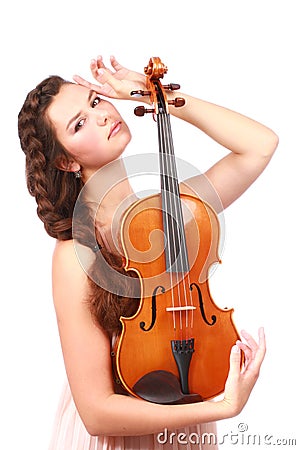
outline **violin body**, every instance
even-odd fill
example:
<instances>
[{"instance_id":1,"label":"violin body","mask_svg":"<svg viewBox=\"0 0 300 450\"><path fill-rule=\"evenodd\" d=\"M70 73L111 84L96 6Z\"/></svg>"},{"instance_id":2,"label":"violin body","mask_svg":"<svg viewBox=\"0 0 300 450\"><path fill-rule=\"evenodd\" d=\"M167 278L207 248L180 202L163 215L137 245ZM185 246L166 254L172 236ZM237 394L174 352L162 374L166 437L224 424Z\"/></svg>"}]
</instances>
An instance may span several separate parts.
<instances>
[{"instance_id":1,"label":"violin body","mask_svg":"<svg viewBox=\"0 0 300 450\"><path fill-rule=\"evenodd\" d=\"M239 337L233 324L232 317L233 310L225 310L218 307L211 298L208 282L209 269L212 264L219 262L218 250L219 238L219 223L216 213L208 204L191 195L181 194L181 200L183 207L183 217L190 269L188 273L172 276L166 272L164 232L161 210L161 195L157 194L138 201L128 209L122 222L121 233L121 242L126 258L125 270L135 270L139 276L141 288L141 298L138 310L132 318L120 318L123 330L116 345L116 367L119 378L124 387L133 395L160 403L184 403L209 399L223 392L229 368L229 356L231 347ZM167 385L171 374L180 384L180 394L170 394ZM181 364L173 348L177 344L177 351L183 353ZM167 392L167 400L163 401L163 391Z\"/></svg>"}]
</instances>

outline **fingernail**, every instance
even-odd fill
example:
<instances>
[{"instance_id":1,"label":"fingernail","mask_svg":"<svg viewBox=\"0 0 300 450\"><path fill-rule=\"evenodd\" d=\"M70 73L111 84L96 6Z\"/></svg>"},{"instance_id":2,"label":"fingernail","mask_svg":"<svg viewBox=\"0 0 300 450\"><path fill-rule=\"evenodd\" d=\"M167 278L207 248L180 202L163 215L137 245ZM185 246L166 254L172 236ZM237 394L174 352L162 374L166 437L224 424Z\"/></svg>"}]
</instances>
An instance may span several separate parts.
<instances>
[{"instance_id":1,"label":"fingernail","mask_svg":"<svg viewBox=\"0 0 300 450\"><path fill-rule=\"evenodd\" d=\"M103 75L104 74L104 70L102 69L98 69L97 73L100 75Z\"/></svg>"},{"instance_id":2,"label":"fingernail","mask_svg":"<svg viewBox=\"0 0 300 450\"><path fill-rule=\"evenodd\" d=\"M239 353L240 351L239 347L236 345L235 344L232 348L232 352L235 353Z\"/></svg>"}]
</instances>

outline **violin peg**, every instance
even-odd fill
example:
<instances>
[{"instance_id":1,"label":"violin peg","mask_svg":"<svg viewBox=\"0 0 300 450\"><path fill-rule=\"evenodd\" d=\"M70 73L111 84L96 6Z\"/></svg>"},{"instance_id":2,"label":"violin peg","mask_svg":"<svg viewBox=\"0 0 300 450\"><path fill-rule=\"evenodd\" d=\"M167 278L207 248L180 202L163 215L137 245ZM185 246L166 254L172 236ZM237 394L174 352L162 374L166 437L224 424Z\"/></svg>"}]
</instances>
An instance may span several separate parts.
<instances>
[{"instance_id":1,"label":"violin peg","mask_svg":"<svg viewBox=\"0 0 300 450\"><path fill-rule=\"evenodd\" d=\"M169 90L171 90L172 91L180 89L180 85L179 84L171 83L167 85L164 85L163 88Z\"/></svg>"},{"instance_id":2,"label":"violin peg","mask_svg":"<svg viewBox=\"0 0 300 450\"><path fill-rule=\"evenodd\" d=\"M148 109L143 106L139 106L134 109L134 114L137 116L141 117L148 113L153 113L156 111L153 109Z\"/></svg>"},{"instance_id":3,"label":"violin peg","mask_svg":"<svg viewBox=\"0 0 300 450\"><path fill-rule=\"evenodd\" d=\"M168 101L168 104L173 106L176 107L180 107L184 106L185 102L185 99L184 99L180 97L176 98L174 100Z\"/></svg>"},{"instance_id":4,"label":"violin peg","mask_svg":"<svg viewBox=\"0 0 300 450\"><path fill-rule=\"evenodd\" d=\"M137 91L133 91L129 94L133 97L138 97L149 96L151 94L150 91L136 90Z\"/></svg>"}]
</instances>

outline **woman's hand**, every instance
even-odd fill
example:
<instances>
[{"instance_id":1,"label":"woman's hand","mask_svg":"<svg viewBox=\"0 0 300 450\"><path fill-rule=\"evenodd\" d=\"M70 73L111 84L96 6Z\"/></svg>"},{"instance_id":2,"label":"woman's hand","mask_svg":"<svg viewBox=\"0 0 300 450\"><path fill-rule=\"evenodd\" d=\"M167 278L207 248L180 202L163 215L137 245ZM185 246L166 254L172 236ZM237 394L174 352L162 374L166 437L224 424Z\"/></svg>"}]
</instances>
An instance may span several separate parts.
<instances>
[{"instance_id":1,"label":"woman's hand","mask_svg":"<svg viewBox=\"0 0 300 450\"><path fill-rule=\"evenodd\" d=\"M113 70L107 68L103 62L102 56L98 56L97 59L93 59L91 62L90 67L92 74L99 84L100 85L91 83L77 75L73 76L74 81L108 98L123 99L135 99L129 94L134 90L146 90L146 79L145 75L127 69L117 62L114 56L109 57Z\"/></svg>"},{"instance_id":2,"label":"woman's hand","mask_svg":"<svg viewBox=\"0 0 300 450\"><path fill-rule=\"evenodd\" d=\"M266 348L264 329L260 327L259 332L259 340L258 345L251 335L244 331L241 332L241 335L245 341L245 342L238 341L232 349L230 357L230 367L228 377L226 382L223 402L227 409L229 408L230 416L234 416L240 413L245 405L252 390L258 378L261 365L265 356ZM241 367L241 350L244 354L244 361Z\"/></svg>"}]
</instances>

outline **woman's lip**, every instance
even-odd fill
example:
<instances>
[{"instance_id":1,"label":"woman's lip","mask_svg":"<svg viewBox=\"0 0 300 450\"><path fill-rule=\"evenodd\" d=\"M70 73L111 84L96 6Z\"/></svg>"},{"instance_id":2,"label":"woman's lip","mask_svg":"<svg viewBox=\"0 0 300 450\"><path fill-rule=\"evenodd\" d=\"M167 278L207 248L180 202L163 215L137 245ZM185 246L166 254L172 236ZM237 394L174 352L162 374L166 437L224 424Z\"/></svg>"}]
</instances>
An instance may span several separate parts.
<instances>
[{"instance_id":1,"label":"woman's lip","mask_svg":"<svg viewBox=\"0 0 300 450\"><path fill-rule=\"evenodd\" d=\"M121 121L114 121L110 129L109 136L108 134L108 139L109 139L118 133L120 129L121 125Z\"/></svg>"}]
</instances>

